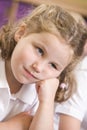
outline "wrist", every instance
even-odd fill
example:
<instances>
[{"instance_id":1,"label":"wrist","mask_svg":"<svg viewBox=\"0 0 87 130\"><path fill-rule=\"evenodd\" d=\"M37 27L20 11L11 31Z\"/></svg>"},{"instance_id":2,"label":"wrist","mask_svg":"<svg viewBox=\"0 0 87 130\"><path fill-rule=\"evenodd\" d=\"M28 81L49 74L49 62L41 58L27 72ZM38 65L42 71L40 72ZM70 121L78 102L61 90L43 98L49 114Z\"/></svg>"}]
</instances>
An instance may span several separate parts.
<instances>
[{"instance_id":1,"label":"wrist","mask_svg":"<svg viewBox=\"0 0 87 130\"><path fill-rule=\"evenodd\" d=\"M52 98L45 98L43 99L39 99L40 103L42 103L47 104L45 103L50 104L52 103L53 104L54 103L54 99Z\"/></svg>"},{"instance_id":2,"label":"wrist","mask_svg":"<svg viewBox=\"0 0 87 130\"><path fill-rule=\"evenodd\" d=\"M54 106L54 99L53 101L51 100L52 101L48 100L40 100L39 105L45 107L50 107Z\"/></svg>"}]
</instances>

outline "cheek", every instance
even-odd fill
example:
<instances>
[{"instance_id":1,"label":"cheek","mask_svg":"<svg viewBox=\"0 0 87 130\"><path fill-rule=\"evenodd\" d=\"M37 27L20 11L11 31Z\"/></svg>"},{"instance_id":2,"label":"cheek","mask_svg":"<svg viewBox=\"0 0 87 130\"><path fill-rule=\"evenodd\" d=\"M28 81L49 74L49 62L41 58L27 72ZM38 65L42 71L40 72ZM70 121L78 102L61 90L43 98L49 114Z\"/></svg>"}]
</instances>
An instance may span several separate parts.
<instances>
[{"instance_id":1,"label":"cheek","mask_svg":"<svg viewBox=\"0 0 87 130\"><path fill-rule=\"evenodd\" d=\"M31 65L34 61L38 60L38 58L33 51L32 51L28 49L24 49L24 50L18 53L18 56L16 56L16 61L20 62L22 64Z\"/></svg>"},{"instance_id":2,"label":"cheek","mask_svg":"<svg viewBox=\"0 0 87 130\"><path fill-rule=\"evenodd\" d=\"M61 73L62 73L65 68L64 69L56 71L54 75L56 76L54 77L59 77Z\"/></svg>"},{"instance_id":3,"label":"cheek","mask_svg":"<svg viewBox=\"0 0 87 130\"><path fill-rule=\"evenodd\" d=\"M51 70L47 69L46 72L47 73L48 71L49 78L55 78L59 76L61 72L56 70Z\"/></svg>"}]
</instances>

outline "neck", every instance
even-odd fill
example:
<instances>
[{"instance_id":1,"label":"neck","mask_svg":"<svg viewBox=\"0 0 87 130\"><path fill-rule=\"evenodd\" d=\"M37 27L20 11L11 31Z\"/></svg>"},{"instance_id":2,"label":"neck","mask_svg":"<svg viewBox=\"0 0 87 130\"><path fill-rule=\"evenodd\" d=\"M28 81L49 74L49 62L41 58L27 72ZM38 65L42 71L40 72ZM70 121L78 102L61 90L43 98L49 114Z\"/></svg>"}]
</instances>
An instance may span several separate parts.
<instances>
[{"instance_id":1,"label":"neck","mask_svg":"<svg viewBox=\"0 0 87 130\"><path fill-rule=\"evenodd\" d=\"M22 85L22 84L19 83L15 78L12 72L11 67L11 61L9 60L10 61L6 61L5 64L5 68L6 76L9 86L11 93L17 93L20 89Z\"/></svg>"}]
</instances>

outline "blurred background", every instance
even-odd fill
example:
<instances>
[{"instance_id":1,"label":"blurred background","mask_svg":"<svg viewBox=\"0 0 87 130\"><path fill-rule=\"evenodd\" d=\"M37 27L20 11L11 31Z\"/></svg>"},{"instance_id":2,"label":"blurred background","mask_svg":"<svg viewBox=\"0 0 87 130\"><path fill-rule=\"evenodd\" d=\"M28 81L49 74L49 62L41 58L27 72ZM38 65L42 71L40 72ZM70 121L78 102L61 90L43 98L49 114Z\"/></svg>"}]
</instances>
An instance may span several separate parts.
<instances>
[{"instance_id":1,"label":"blurred background","mask_svg":"<svg viewBox=\"0 0 87 130\"><path fill-rule=\"evenodd\" d=\"M59 4L57 5L61 6L66 9L72 11L79 13L83 16L86 21L87 21L87 0L0 0L0 27L8 22L14 22L14 21L19 19L21 18L28 13L32 13L30 12L38 5L42 3L44 3L49 4L47 3L54 4Z\"/></svg>"}]
</instances>

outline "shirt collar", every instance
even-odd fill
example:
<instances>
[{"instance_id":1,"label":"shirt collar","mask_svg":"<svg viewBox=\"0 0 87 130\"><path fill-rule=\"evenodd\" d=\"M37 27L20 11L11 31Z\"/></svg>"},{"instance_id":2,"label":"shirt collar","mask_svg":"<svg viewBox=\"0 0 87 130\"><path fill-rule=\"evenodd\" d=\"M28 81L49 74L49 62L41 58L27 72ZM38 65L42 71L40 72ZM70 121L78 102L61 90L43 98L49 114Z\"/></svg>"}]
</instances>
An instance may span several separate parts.
<instances>
[{"instance_id":1,"label":"shirt collar","mask_svg":"<svg viewBox=\"0 0 87 130\"><path fill-rule=\"evenodd\" d=\"M28 85L23 85L23 86L19 92L17 93L17 97L22 101L25 103L29 104L30 106L37 97L37 93L35 88L35 84L26 84Z\"/></svg>"},{"instance_id":2,"label":"shirt collar","mask_svg":"<svg viewBox=\"0 0 87 130\"><path fill-rule=\"evenodd\" d=\"M35 84L26 84L28 85L23 85L19 92L16 94L15 94L17 98L21 100L21 101L30 105L31 105L33 101L37 98L37 93L35 88ZM6 78L5 69L5 64L4 60L1 60L0 58L0 71L1 75L0 76L0 88L4 88L6 89L3 89L3 93L2 90L1 89L2 96L4 95L2 94L5 93L4 99L3 97L2 98L2 99L4 103L5 108L8 104L11 98L11 95L8 83Z\"/></svg>"}]
</instances>

